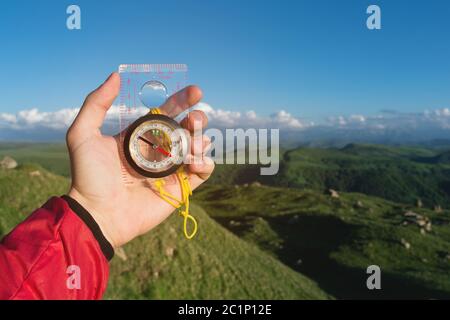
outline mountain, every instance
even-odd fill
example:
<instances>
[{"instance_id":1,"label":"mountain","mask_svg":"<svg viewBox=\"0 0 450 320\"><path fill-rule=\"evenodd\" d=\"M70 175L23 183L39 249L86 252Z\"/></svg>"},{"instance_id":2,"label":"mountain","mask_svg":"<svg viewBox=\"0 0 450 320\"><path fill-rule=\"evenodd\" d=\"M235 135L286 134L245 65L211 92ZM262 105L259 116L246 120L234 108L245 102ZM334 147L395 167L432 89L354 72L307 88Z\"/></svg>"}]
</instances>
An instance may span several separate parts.
<instances>
[{"instance_id":1,"label":"mountain","mask_svg":"<svg viewBox=\"0 0 450 320\"><path fill-rule=\"evenodd\" d=\"M308 145L312 147L317 147L321 146L328 147L341 147L349 143L393 145L414 145L431 146L435 144L444 144L449 148L449 130L445 128L434 125L428 126L410 126L410 124L401 124L393 122L393 127L381 129L377 128L364 126L360 127L346 127L317 125L300 131L292 130L280 130L280 137L284 143L291 147L302 145Z\"/></svg>"},{"instance_id":2,"label":"mountain","mask_svg":"<svg viewBox=\"0 0 450 320\"><path fill-rule=\"evenodd\" d=\"M374 298L400 299L409 298L450 298L450 211L436 212L395 203L378 198L355 193L337 193L334 197L314 191L271 187L255 183L251 185L233 187L214 185L203 186L194 194L195 201L203 206L214 219L243 239L258 246L295 270L315 280L322 289L336 297L349 299ZM366 268L371 265L377 265L381 268L382 290L367 291L366 283L367 275ZM429 232L418 225L429 220Z\"/></svg>"},{"instance_id":3,"label":"mountain","mask_svg":"<svg viewBox=\"0 0 450 320\"><path fill-rule=\"evenodd\" d=\"M114 299L290 299L324 299L332 297L319 288L314 282L288 267L269 254L261 250L255 245L238 238L214 221L198 206L194 204L191 212L199 220L199 232L195 239L188 241L182 235L182 219L175 214L161 225L144 236L137 238L118 251L111 264L110 281L105 298ZM12 170L0 170L0 236L5 234L31 212L42 204L52 195L60 195L66 192L69 186L69 179L51 173L37 165L25 165Z\"/></svg>"},{"instance_id":4,"label":"mountain","mask_svg":"<svg viewBox=\"0 0 450 320\"><path fill-rule=\"evenodd\" d=\"M321 190L331 188L343 191L363 193L380 197L398 202L415 203L420 199L426 206L431 207L437 205L450 207L450 164L444 161L448 152L438 153L429 149L414 147L400 147L350 144L340 149L328 149L300 148L288 151L284 154L279 175L275 178L273 184L283 186Z\"/></svg>"},{"instance_id":5,"label":"mountain","mask_svg":"<svg viewBox=\"0 0 450 320\"><path fill-rule=\"evenodd\" d=\"M443 164L450 164L450 151L446 151L438 155L433 158L432 159L432 163Z\"/></svg>"},{"instance_id":6,"label":"mountain","mask_svg":"<svg viewBox=\"0 0 450 320\"><path fill-rule=\"evenodd\" d=\"M302 147L288 150L281 154L280 167L279 173L274 176L260 176L260 165L217 165L210 183L215 184L229 185L250 183L256 181L269 185L291 188L310 189L322 192L330 188L346 192L357 192L380 197L397 202L412 204L419 202L430 208L437 206L450 207L450 151L416 146L394 146L363 144L356 144L352 143L340 148L322 148Z\"/></svg>"}]
</instances>

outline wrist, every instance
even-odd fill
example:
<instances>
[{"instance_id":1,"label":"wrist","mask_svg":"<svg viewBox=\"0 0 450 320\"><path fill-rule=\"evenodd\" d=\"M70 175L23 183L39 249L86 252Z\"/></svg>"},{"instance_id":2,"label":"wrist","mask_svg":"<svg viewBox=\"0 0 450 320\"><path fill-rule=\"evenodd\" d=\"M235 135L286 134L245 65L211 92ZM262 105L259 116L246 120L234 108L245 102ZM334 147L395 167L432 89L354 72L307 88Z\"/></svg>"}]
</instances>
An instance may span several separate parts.
<instances>
[{"instance_id":1,"label":"wrist","mask_svg":"<svg viewBox=\"0 0 450 320\"><path fill-rule=\"evenodd\" d=\"M90 204L90 201L74 188L72 187L67 194L70 198L74 200L82 208L79 210L84 210L86 214L90 216L97 226L102 235L109 244L113 249L117 247L115 243L114 238L111 236L111 232L107 222L102 214L99 213L97 209L95 209L93 205Z\"/></svg>"}]
</instances>

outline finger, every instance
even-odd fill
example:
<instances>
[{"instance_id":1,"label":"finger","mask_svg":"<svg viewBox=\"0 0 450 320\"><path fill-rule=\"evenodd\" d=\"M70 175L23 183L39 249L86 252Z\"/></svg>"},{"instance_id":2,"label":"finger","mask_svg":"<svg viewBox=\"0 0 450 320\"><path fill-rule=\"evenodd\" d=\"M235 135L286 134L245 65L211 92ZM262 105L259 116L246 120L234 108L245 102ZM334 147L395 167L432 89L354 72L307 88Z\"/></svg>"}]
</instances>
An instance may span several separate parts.
<instances>
[{"instance_id":1,"label":"finger","mask_svg":"<svg viewBox=\"0 0 450 320\"><path fill-rule=\"evenodd\" d=\"M201 132L203 128L206 128L208 124L208 119L206 114L202 111L198 110L193 110L195 111L190 112L188 116L184 118L181 122L181 126L185 128L191 132L191 134L195 134L197 132Z\"/></svg>"},{"instance_id":2,"label":"finger","mask_svg":"<svg viewBox=\"0 0 450 320\"><path fill-rule=\"evenodd\" d=\"M195 86L189 86L177 92L167 99L166 101L160 108L163 114L167 115L173 118L179 114L192 106L196 104L201 100L202 96L202 92L199 87Z\"/></svg>"},{"instance_id":3,"label":"finger","mask_svg":"<svg viewBox=\"0 0 450 320\"><path fill-rule=\"evenodd\" d=\"M195 162L187 166L190 173L189 176L189 180L192 188L194 189L208 179L212 173L214 169L215 165L214 161L208 157L202 157L201 161L193 161Z\"/></svg>"},{"instance_id":4,"label":"finger","mask_svg":"<svg viewBox=\"0 0 450 320\"><path fill-rule=\"evenodd\" d=\"M99 132L99 130L102 125L107 112L120 90L120 76L115 72L109 76L105 82L94 91L89 94L86 99L71 128L74 131L85 134L91 134L95 132Z\"/></svg>"},{"instance_id":5,"label":"finger","mask_svg":"<svg viewBox=\"0 0 450 320\"><path fill-rule=\"evenodd\" d=\"M205 155L210 151L212 147L212 143L210 138L206 136L203 136L207 138L207 139L203 141L203 149L202 154Z\"/></svg>"},{"instance_id":6,"label":"finger","mask_svg":"<svg viewBox=\"0 0 450 320\"><path fill-rule=\"evenodd\" d=\"M211 145L211 141L209 137L204 135L200 136L193 136L191 139L191 144L190 142L191 148L191 154L195 157L200 157L203 155L207 152L206 148L209 148Z\"/></svg>"}]
</instances>

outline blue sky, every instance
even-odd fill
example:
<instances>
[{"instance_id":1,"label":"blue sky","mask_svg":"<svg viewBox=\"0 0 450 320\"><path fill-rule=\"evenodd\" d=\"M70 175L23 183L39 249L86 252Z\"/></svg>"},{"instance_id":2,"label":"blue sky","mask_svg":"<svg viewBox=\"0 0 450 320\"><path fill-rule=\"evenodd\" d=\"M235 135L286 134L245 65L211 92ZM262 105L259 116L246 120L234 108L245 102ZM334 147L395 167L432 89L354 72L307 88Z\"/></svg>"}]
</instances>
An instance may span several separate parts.
<instances>
[{"instance_id":1,"label":"blue sky","mask_svg":"<svg viewBox=\"0 0 450 320\"><path fill-rule=\"evenodd\" d=\"M0 4L0 65L2 70L0 112L14 113L24 109L37 108L41 111L55 111L62 108L78 107L87 93L94 88L121 63L187 63L190 68L190 82L202 86L206 100L213 107L233 111L254 110L259 114L268 115L282 109L297 117L315 120L328 116L359 114L374 114L384 109L402 112L421 112L426 109L448 108L450 104L450 23L450 2L444 0L426 1L380 1L376 0L316 1L257 1L251 0L229 1L10 1ZM82 30L70 31L66 28L66 7L72 3L80 6L82 13ZM382 30L371 31L366 28L366 7L371 4L380 5L382 12Z\"/></svg>"}]
</instances>

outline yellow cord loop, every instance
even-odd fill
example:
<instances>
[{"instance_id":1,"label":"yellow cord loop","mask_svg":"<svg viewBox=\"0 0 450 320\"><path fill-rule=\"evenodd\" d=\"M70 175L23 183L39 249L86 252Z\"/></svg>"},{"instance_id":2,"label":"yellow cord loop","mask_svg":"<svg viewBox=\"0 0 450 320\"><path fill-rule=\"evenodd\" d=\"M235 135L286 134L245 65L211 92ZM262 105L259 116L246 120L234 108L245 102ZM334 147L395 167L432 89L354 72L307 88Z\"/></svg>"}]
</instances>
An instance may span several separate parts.
<instances>
[{"instance_id":1,"label":"yellow cord loop","mask_svg":"<svg viewBox=\"0 0 450 320\"><path fill-rule=\"evenodd\" d=\"M152 114L162 114L161 110L158 108L153 108L151 109L150 109L149 113Z\"/></svg>"},{"instance_id":2,"label":"yellow cord loop","mask_svg":"<svg viewBox=\"0 0 450 320\"><path fill-rule=\"evenodd\" d=\"M180 214L184 217L183 228L184 234L187 239L192 239L197 232L198 227L196 219L189 213L189 198L192 194L192 190L188 178L182 166L177 170L176 175L179 181L181 190L181 195L182 199L180 200L164 190L165 181L163 179L159 179L155 180L154 185L158 191L161 198L178 210ZM193 227L191 234L189 234L187 228L188 220L191 220ZM158 108L154 108L150 110L150 114L161 114L161 110Z\"/></svg>"}]
</instances>

